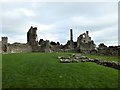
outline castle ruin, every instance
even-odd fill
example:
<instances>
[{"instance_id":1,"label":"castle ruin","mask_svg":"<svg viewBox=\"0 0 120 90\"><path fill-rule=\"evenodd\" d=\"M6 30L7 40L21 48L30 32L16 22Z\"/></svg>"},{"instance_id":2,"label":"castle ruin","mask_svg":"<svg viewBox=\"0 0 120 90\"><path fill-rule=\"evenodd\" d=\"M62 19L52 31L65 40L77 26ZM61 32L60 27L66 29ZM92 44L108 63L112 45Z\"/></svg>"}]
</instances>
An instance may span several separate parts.
<instances>
[{"instance_id":1,"label":"castle ruin","mask_svg":"<svg viewBox=\"0 0 120 90\"><path fill-rule=\"evenodd\" d=\"M16 43L10 44L8 42L8 37L2 37L1 46L2 44L2 50L1 48L2 52L1 50L0 52L5 53L16 53L27 52L31 52L31 48L28 44L20 43L14 42Z\"/></svg>"},{"instance_id":2,"label":"castle ruin","mask_svg":"<svg viewBox=\"0 0 120 90\"><path fill-rule=\"evenodd\" d=\"M77 39L77 41L73 41L73 31L74 30L70 29L70 38L66 44L64 45L63 45L58 42L57 43L52 41L51 42L48 40L44 40L42 39L38 40L37 31L37 27L35 27L31 26L27 33L27 43L18 43L16 42L12 44L8 43L8 37L2 37L2 41L0 41L0 45L2 45L1 49L0 50L1 53L13 53L30 52L62 52L60 51L65 52L71 51L74 52L89 53L96 54L94 53L105 54L114 55L118 55L118 50L119 52L120 48L119 46L113 47L108 47L103 44L100 44L98 48L97 49L96 51L96 46L93 40L92 41L90 35L89 37L89 33L87 30L85 33L81 34L80 35Z\"/></svg>"},{"instance_id":3,"label":"castle ruin","mask_svg":"<svg viewBox=\"0 0 120 90\"><path fill-rule=\"evenodd\" d=\"M95 46L93 39L92 41L90 36L89 38L89 32L87 30L86 33L81 34L77 39L77 47L80 51L81 52L90 52L90 51L95 49L96 45Z\"/></svg>"},{"instance_id":4,"label":"castle ruin","mask_svg":"<svg viewBox=\"0 0 120 90\"><path fill-rule=\"evenodd\" d=\"M74 46L73 37L73 32L71 28L70 30L70 49L73 50L74 50Z\"/></svg>"},{"instance_id":5,"label":"castle ruin","mask_svg":"<svg viewBox=\"0 0 120 90\"><path fill-rule=\"evenodd\" d=\"M36 31L37 33L37 27L33 27L31 26L27 33L27 44L31 46L32 50L32 52L36 52L39 51L38 48L38 39Z\"/></svg>"},{"instance_id":6,"label":"castle ruin","mask_svg":"<svg viewBox=\"0 0 120 90\"><path fill-rule=\"evenodd\" d=\"M33 29L32 25L27 33L27 43L32 46L38 46L38 42L37 35L36 30L37 32L37 27L34 27Z\"/></svg>"},{"instance_id":7,"label":"castle ruin","mask_svg":"<svg viewBox=\"0 0 120 90\"><path fill-rule=\"evenodd\" d=\"M2 37L2 50L3 52L7 52L8 46L8 37Z\"/></svg>"}]
</instances>

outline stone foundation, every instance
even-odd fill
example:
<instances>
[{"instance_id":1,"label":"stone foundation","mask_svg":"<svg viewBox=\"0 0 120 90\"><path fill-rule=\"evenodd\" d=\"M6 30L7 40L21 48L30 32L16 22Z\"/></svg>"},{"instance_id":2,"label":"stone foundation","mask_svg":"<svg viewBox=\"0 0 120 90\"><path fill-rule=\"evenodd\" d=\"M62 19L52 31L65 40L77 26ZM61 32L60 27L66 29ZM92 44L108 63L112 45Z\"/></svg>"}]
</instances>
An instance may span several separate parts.
<instances>
[{"instance_id":1,"label":"stone foundation","mask_svg":"<svg viewBox=\"0 0 120 90\"><path fill-rule=\"evenodd\" d=\"M120 70L120 63L119 62L109 61L102 60L98 59L92 59L88 58L85 56L83 56L79 54L74 54L70 57L67 57L61 56L57 58L59 59L61 63L69 63L78 62L76 63L81 62L93 62L98 64L101 65L113 68Z\"/></svg>"}]
</instances>

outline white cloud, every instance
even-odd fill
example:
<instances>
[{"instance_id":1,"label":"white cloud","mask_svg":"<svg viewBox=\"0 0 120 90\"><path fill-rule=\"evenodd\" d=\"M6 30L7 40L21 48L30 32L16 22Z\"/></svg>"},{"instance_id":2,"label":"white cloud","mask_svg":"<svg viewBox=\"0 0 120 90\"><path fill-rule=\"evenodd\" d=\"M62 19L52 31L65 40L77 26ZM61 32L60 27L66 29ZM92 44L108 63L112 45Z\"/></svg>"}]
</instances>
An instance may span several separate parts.
<instances>
[{"instance_id":1,"label":"white cloud","mask_svg":"<svg viewBox=\"0 0 120 90\"><path fill-rule=\"evenodd\" d=\"M3 18L14 19L20 18L20 17L24 16L28 17L35 16L34 12L31 11L31 10L24 8L12 8L10 11L9 9L5 11L3 9L3 17L2 15Z\"/></svg>"},{"instance_id":2,"label":"white cloud","mask_svg":"<svg viewBox=\"0 0 120 90\"><path fill-rule=\"evenodd\" d=\"M48 40L58 42L56 41L60 41L59 36L58 34L54 34L44 33L45 34L41 34L37 37L40 39Z\"/></svg>"},{"instance_id":3,"label":"white cloud","mask_svg":"<svg viewBox=\"0 0 120 90\"><path fill-rule=\"evenodd\" d=\"M118 22L118 13L116 12L114 12L109 15L107 15L99 17L95 17L94 19L89 17L77 16L72 17L71 21L74 23L77 23L79 25L84 25L82 26L86 25L87 26L88 25L101 26L108 24L111 24L109 25L113 24L117 24Z\"/></svg>"},{"instance_id":4,"label":"white cloud","mask_svg":"<svg viewBox=\"0 0 120 90\"><path fill-rule=\"evenodd\" d=\"M31 10L23 8L20 8L19 11L20 12L26 16L35 16L35 15Z\"/></svg>"},{"instance_id":5,"label":"white cloud","mask_svg":"<svg viewBox=\"0 0 120 90\"><path fill-rule=\"evenodd\" d=\"M0 0L3 2L118 2L120 0Z\"/></svg>"},{"instance_id":6,"label":"white cloud","mask_svg":"<svg viewBox=\"0 0 120 90\"><path fill-rule=\"evenodd\" d=\"M90 36L91 34L91 36L95 41L97 45L101 43L104 43L108 45L118 45L118 28L116 27L107 27L109 28L100 29L102 30L97 30L93 32L91 32Z\"/></svg>"},{"instance_id":7,"label":"white cloud","mask_svg":"<svg viewBox=\"0 0 120 90\"><path fill-rule=\"evenodd\" d=\"M38 2L30 3L32 2L26 3L16 3L12 2L14 3L3 3L3 15L2 19L3 35L6 35L10 39L10 43L14 41L26 42L26 34L30 27L30 26L37 27L38 29L38 34L39 38L48 39L54 41L60 41L60 43L64 43L64 45L69 38L69 29L73 27L74 37L75 42L76 40L79 35L87 30L90 32L90 35L93 40L98 44L102 41L109 45L113 44L113 45L117 44L118 28L117 29L118 16L117 3L95 3L97 2L91 3L67 3L61 2L63 3L42 3ZM22 39L20 36L18 35L22 35ZM11 36L13 35L14 37ZM110 42L113 41L115 42Z\"/></svg>"},{"instance_id":8,"label":"white cloud","mask_svg":"<svg viewBox=\"0 0 120 90\"><path fill-rule=\"evenodd\" d=\"M29 22L28 26L29 25L30 26L31 25L38 28L38 32L44 31L45 32L47 30L54 29L55 27L55 25L53 24L48 25L50 24L41 24L33 22Z\"/></svg>"}]
</instances>

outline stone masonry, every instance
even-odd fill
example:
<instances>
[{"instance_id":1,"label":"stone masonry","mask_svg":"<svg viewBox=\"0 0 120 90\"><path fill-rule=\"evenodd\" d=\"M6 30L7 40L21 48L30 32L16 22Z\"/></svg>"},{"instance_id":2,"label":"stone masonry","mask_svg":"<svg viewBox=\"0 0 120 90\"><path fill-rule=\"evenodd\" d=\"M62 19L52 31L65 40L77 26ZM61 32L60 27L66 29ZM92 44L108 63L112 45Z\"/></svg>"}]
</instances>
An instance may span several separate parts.
<instances>
[{"instance_id":1,"label":"stone masonry","mask_svg":"<svg viewBox=\"0 0 120 90\"><path fill-rule=\"evenodd\" d=\"M90 51L95 49L96 45L95 46L93 39L92 41L90 36L89 38L89 32L87 30L86 33L81 34L77 39L77 49L81 50L80 51L80 52L89 53Z\"/></svg>"},{"instance_id":2,"label":"stone masonry","mask_svg":"<svg viewBox=\"0 0 120 90\"><path fill-rule=\"evenodd\" d=\"M74 52L91 53L92 54L99 53L97 54L111 55L118 56L119 55L120 47L120 46L110 46L108 47L102 43L102 45L101 43L97 49L96 46L93 40L92 41L90 35L89 37L89 33L87 30L85 33L81 34L80 35L77 39L77 41L73 41L73 29L70 29L70 38L65 45L63 45L56 41L57 42L51 41L51 42L48 40L40 39L38 42L37 31L37 27L35 27L31 26L27 33L27 43L17 43L9 44L8 41L8 37L2 37L2 41L0 41L1 46L2 44L0 51L2 53L16 53L20 52L18 53L25 52L62 52L60 51L67 52L71 51Z\"/></svg>"}]
</instances>

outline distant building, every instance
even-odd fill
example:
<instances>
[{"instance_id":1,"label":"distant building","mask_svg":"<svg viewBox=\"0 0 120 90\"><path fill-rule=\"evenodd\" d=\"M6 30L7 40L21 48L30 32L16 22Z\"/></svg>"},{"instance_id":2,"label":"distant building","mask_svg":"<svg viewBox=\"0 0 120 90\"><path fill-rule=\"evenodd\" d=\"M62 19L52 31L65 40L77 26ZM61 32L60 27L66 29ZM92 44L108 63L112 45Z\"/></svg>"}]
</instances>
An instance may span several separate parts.
<instances>
[{"instance_id":1,"label":"distant building","mask_svg":"<svg viewBox=\"0 0 120 90\"><path fill-rule=\"evenodd\" d=\"M97 48L98 52L97 53L99 54L113 56L120 56L119 51L120 53L120 46L112 46L106 47L108 46L104 45L104 43L100 43L98 46L100 47Z\"/></svg>"},{"instance_id":2,"label":"distant building","mask_svg":"<svg viewBox=\"0 0 120 90\"><path fill-rule=\"evenodd\" d=\"M0 44L1 48L1 51L0 52L5 53L16 53L27 52L31 52L31 48L30 45L29 45L25 43L26 44L21 43L17 43L9 44L8 42L8 38L6 37L2 37L2 41L0 42L1 46Z\"/></svg>"},{"instance_id":3,"label":"distant building","mask_svg":"<svg viewBox=\"0 0 120 90\"><path fill-rule=\"evenodd\" d=\"M89 32L87 30L86 33L81 34L77 39L77 48L81 51L79 52L83 52L87 53L91 51L91 50L95 50L96 45L95 44L93 40L92 41L90 36L89 38Z\"/></svg>"},{"instance_id":4,"label":"distant building","mask_svg":"<svg viewBox=\"0 0 120 90\"><path fill-rule=\"evenodd\" d=\"M56 41L56 42L51 41L42 39L38 40L37 33L37 27L35 27L31 26L27 33L27 43L20 43L16 42L12 44L8 43L8 37L2 37L2 41L0 41L0 53L14 53L31 52L59 52L64 51L62 52L67 52L71 51L74 52L89 53L94 54L98 53L96 54L110 55L119 56L120 50L120 46L111 46L107 47L104 43L99 44L99 46L96 50L96 46L93 40L92 41L90 35L89 37L89 33L87 30L85 33L81 34L80 35L77 39L77 41L73 41L73 31L74 30L70 29L70 38L65 45L63 45Z\"/></svg>"},{"instance_id":5,"label":"distant building","mask_svg":"<svg viewBox=\"0 0 120 90\"><path fill-rule=\"evenodd\" d=\"M81 34L77 39L77 42L74 42L73 39L73 31L74 30L70 29L70 40L68 40L68 42L64 45L63 45L58 42L56 43L52 41L50 43L49 40L45 40L41 39L38 41L37 32L37 27L35 27L31 26L27 33L27 43L16 43L18 42L11 44L8 43L8 38L6 37L2 37L2 42L1 40L2 45L2 49L1 52L13 53L28 52L52 52L67 51L83 51L81 52L85 51L84 52L88 51L87 52L94 49L95 47L94 41L90 39L92 38L88 36L90 35L89 34L87 30L86 33Z\"/></svg>"}]
</instances>

